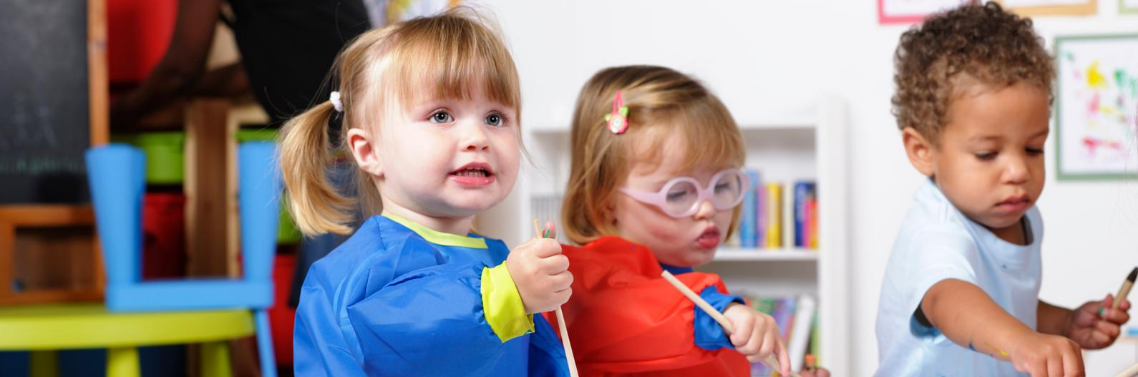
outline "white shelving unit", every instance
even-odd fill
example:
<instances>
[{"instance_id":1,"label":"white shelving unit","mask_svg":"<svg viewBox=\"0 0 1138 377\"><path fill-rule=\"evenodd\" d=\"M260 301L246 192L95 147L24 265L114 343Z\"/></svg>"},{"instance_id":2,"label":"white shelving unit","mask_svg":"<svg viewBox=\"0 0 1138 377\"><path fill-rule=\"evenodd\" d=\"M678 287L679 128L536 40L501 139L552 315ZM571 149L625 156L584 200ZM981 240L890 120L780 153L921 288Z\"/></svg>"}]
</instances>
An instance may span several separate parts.
<instances>
[{"instance_id":1,"label":"white shelving unit","mask_svg":"<svg viewBox=\"0 0 1138 377\"><path fill-rule=\"evenodd\" d=\"M776 117L738 120L748 147L747 167L760 171L762 181L784 183L784 197L792 197L791 184L798 180L814 180L817 184L819 215L819 248L815 250L789 248L760 249L721 248L713 262L696 270L720 274L732 292L769 297L787 296L807 294L817 298L821 347L820 362L838 376L849 370L849 308L847 210L848 204L845 108L843 102L831 97L823 97L809 113L791 117ZM784 240L793 239L784 219Z\"/></svg>"},{"instance_id":2,"label":"white shelving unit","mask_svg":"<svg viewBox=\"0 0 1138 377\"><path fill-rule=\"evenodd\" d=\"M785 107L800 110L792 114L766 116L758 111L734 111L748 147L747 167L759 170L764 181L777 181L785 184L804 179L817 181L819 206L819 248L815 250L789 248L775 249L743 249L725 246L718 251L714 262L696 269L721 275L731 292L770 297L808 294L815 297L818 306L821 346L820 362L838 376L849 372L849 295L847 252L847 166L845 108L842 102L832 97L824 97L805 106ZM486 232L503 238L512 246L532 236L531 218L560 220L561 199L569 174L569 124L565 123L528 124L523 128L526 146L532 161L523 164L518 182L510 198L482 218L477 225Z\"/></svg>"}]
</instances>

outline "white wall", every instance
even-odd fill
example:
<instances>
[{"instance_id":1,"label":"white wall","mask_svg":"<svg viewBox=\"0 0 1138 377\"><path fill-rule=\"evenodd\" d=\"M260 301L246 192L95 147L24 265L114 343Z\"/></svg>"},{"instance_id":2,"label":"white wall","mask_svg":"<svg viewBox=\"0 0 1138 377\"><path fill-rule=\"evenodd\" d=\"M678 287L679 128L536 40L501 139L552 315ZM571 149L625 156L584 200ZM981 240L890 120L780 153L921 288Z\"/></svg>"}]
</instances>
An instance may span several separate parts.
<instances>
[{"instance_id":1,"label":"white wall","mask_svg":"<svg viewBox=\"0 0 1138 377\"><path fill-rule=\"evenodd\" d=\"M897 228L910 205L910 196L922 178L906 162L890 109L892 54L900 34L907 26L878 26L874 1L765 1L697 2L668 0L539 2L520 0L488 0L483 2L495 13L511 45L522 78L524 102L523 127L566 127L578 89L591 74L604 67L627 64L662 64L696 75L720 95L742 123L766 111L785 113L822 93L835 93L848 101L851 170L850 247L852 369L848 375L870 376L877 366L874 321L881 279ZM1138 182L1055 182L1053 136L1047 150L1050 179L1039 203L1045 220L1043 300L1070 307L1115 290L1138 259L1138 199ZM1049 45L1054 34L1121 32L1138 32L1138 16L1117 16L1116 0L1101 0L1098 17L1041 18L1035 23ZM1113 374L1136 361L1128 357L1108 357L1089 355L1089 375Z\"/></svg>"}]
</instances>

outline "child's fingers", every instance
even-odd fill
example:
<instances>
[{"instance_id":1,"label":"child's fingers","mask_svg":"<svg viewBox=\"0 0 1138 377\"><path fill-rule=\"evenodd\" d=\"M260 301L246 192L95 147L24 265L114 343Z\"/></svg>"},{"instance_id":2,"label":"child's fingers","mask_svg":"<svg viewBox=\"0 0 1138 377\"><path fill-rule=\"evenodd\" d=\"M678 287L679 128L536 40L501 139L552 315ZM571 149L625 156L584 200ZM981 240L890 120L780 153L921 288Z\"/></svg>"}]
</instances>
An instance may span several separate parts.
<instances>
[{"instance_id":1,"label":"child's fingers","mask_svg":"<svg viewBox=\"0 0 1138 377\"><path fill-rule=\"evenodd\" d=\"M1054 375L1077 376L1083 376L1085 372L1081 357L1081 353L1076 349L1074 349L1069 352L1064 352L1062 355L1062 374L1056 374Z\"/></svg>"},{"instance_id":2,"label":"child's fingers","mask_svg":"<svg viewBox=\"0 0 1138 377\"><path fill-rule=\"evenodd\" d=\"M1117 324L1123 324L1128 322L1130 317L1128 313L1120 308L1121 309L1115 310L1116 309L1105 308L1101 316L1105 320Z\"/></svg>"},{"instance_id":3,"label":"child's fingers","mask_svg":"<svg viewBox=\"0 0 1138 377\"><path fill-rule=\"evenodd\" d=\"M559 307L568 301L572 294L572 289L567 287L566 289L559 291L554 292L553 298L555 302L557 307Z\"/></svg>"},{"instance_id":4,"label":"child's fingers","mask_svg":"<svg viewBox=\"0 0 1138 377\"><path fill-rule=\"evenodd\" d=\"M751 335L744 346L736 348L740 351L739 352L745 355L752 355L757 357L760 356L760 348L764 342L764 337L759 335L756 331L752 330Z\"/></svg>"},{"instance_id":5,"label":"child's fingers","mask_svg":"<svg viewBox=\"0 0 1138 377\"><path fill-rule=\"evenodd\" d=\"M789 355L786 348L785 344L781 340L776 330L774 333L776 339L777 351L778 359L783 370L782 375L786 376L790 376L790 365Z\"/></svg>"},{"instance_id":6,"label":"child's fingers","mask_svg":"<svg viewBox=\"0 0 1138 377\"><path fill-rule=\"evenodd\" d=\"M1062 358L1053 358L1048 360L1047 361L1046 376L1066 376L1064 373L1064 363Z\"/></svg>"},{"instance_id":7,"label":"child's fingers","mask_svg":"<svg viewBox=\"0 0 1138 377\"><path fill-rule=\"evenodd\" d=\"M542 271L549 275L557 275L565 272L568 270L570 263L567 257L563 255L554 255L542 259L539 261Z\"/></svg>"},{"instance_id":8,"label":"child's fingers","mask_svg":"<svg viewBox=\"0 0 1138 377\"><path fill-rule=\"evenodd\" d=\"M776 340L769 331L761 336L762 340L756 353L756 356L763 358L777 351L777 342Z\"/></svg>"},{"instance_id":9,"label":"child's fingers","mask_svg":"<svg viewBox=\"0 0 1138 377\"><path fill-rule=\"evenodd\" d=\"M731 343L738 349L746 344L750 340L753 326L753 318L749 316L743 316L741 317L737 316L731 320L734 331L730 336ZM741 353L748 354L740 350L738 351Z\"/></svg>"},{"instance_id":10,"label":"child's fingers","mask_svg":"<svg viewBox=\"0 0 1138 377\"><path fill-rule=\"evenodd\" d=\"M1101 332L1109 336L1113 337L1117 336L1120 332L1120 328L1119 324L1112 322L1114 321L1105 320L1103 321L1098 321L1095 325L1095 332Z\"/></svg>"},{"instance_id":11,"label":"child's fingers","mask_svg":"<svg viewBox=\"0 0 1138 377\"><path fill-rule=\"evenodd\" d=\"M553 291L557 292L570 288L573 281L573 275L567 271L562 273L551 276L552 280Z\"/></svg>"},{"instance_id":12,"label":"child's fingers","mask_svg":"<svg viewBox=\"0 0 1138 377\"><path fill-rule=\"evenodd\" d=\"M1111 344L1114 338L1107 332L1100 330L1096 330L1091 332L1089 342L1088 348L1101 348L1107 345Z\"/></svg>"},{"instance_id":13,"label":"child's fingers","mask_svg":"<svg viewBox=\"0 0 1138 377\"><path fill-rule=\"evenodd\" d=\"M562 254L561 245L556 240L550 239L538 239L534 240L534 255L540 258L547 258L551 256Z\"/></svg>"},{"instance_id":14,"label":"child's fingers","mask_svg":"<svg viewBox=\"0 0 1138 377\"><path fill-rule=\"evenodd\" d=\"M1077 343L1067 338L1067 348L1060 349L1060 360L1062 364L1062 367L1059 372L1064 374L1052 374L1054 375L1077 376L1082 376L1085 374L1085 370L1081 356L1081 350Z\"/></svg>"}]
</instances>

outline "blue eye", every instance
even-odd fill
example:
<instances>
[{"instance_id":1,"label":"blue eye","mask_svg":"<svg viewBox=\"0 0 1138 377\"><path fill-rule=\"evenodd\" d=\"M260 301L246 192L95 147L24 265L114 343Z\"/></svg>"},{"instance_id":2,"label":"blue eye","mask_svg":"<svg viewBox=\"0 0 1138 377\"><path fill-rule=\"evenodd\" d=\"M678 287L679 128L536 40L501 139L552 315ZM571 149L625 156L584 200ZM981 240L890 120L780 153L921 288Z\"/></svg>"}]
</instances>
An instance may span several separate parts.
<instances>
[{"instance_id":1,"label":"blue eye","mask_svg":"<svg viewBox=\"0 0 1138 377\"><path fill-rule=\"evenodd\" d=\"M503 116L498 113L492 113L487 115L485 119L485 123L492 126L499 127L503 125L504 121Z\"/></svg>"},{"instance_id":2,"label":"blue eye","mask_svg":"<svg viewBox=\"0 0 1138 377\"><path fill-rule=\"evenodd\" d=\"M453 118L447 111L443 110L438 110L431 114L429 119L431 123L439 124L453 122Z\"/></svg>"}]
</instances>

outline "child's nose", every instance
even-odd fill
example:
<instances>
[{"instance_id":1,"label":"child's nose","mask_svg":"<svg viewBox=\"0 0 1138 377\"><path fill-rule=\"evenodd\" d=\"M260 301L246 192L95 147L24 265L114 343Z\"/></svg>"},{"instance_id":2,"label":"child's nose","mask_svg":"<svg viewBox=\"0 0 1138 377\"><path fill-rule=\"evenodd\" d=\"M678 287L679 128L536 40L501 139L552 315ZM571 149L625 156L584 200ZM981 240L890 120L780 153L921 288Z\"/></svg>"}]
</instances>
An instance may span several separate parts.
<instances>
[{"instance_id":1,"label":"child's nose","mask_svg":"<svg viewBox=\"0 0 1138 377\"><path fill-rule=\"evenodd\" d=\"M716 210L714 206L710 200L701 200L697 205L699 206L695 215L695 220L700 220L707 219L711 217L715 214Z\"/></svg>"},{"instance_id":2,"label":"child's nose","mask_svg":"<svg viewBox=\"0 0 1138 377\"><path fill-rule=\"evenodd\" d=\"M463 132L460 147L465 150L470 151L488 150L489 145L487 135L480 125L474 124L462 125Z\"/></svg>"},{"instance_id":3,"label":"child's nose","mask_svg":"<svg viewBox=\"0 0 1138 377\"><path fill-rule=\"evenodd\" d=\"M1021 183L1027 181L1030 175L1026 159L1018 157L1012 157L1005 168L1005 180L1011 183Z\"/></svg>"}]
</instances>

